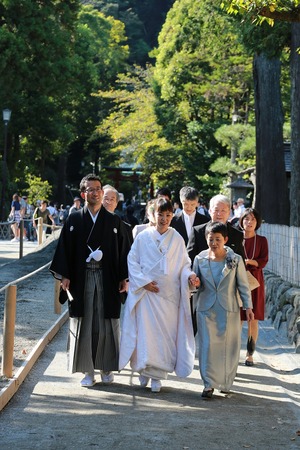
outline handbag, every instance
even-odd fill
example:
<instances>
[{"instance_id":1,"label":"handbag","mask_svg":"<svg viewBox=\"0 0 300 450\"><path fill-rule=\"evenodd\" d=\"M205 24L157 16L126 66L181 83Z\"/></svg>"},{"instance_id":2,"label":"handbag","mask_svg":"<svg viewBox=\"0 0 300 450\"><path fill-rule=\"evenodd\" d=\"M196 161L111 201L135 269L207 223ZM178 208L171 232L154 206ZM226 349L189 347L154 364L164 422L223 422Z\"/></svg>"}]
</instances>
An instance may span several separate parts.
<instances>
[{"instance_id":1,"label":"handbag","mask_svg":"<svg viewBox=\"0 0 300 450\"><path fill-rule=\"evenodd\" d=\"M249 287L251 291L259 287L260 285L260 284L256 278L250 273L252 272L246 271L247 276L249 285ZM237 292L237 297L239 306L242 307L243 307L243 305L239 292Z\"/></svg>"},{"instance_id":2,"label":"handbag","mask_svg":"<svg viewBox=\"0 0 300 450\"><path fill-rule=\"evenodd\" d=\"M260 285L260 284L256 278L254 277L250 271L246 271L248 279L249 286L251 291L259 287Z\"/></svg>"}]
</instances>

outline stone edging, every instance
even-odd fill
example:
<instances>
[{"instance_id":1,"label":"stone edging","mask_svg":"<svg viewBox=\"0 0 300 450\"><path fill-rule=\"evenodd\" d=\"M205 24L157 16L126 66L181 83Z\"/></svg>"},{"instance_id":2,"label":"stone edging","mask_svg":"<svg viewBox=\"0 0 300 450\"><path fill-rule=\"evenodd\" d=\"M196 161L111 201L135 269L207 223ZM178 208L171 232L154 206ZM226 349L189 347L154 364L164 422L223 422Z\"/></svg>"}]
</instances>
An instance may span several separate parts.
<instances>
[{"instance_id":1,"label":"stone edging","mask_svg":"<svg viewBox=\"0 0 300 450\"><path fill-rule=\"evenodd\" d=\"M70 314L67 309L48 330L42 337L33 349L15 375L9 381L7 386L0 391L0 412L10 400L17 391L45 348L48 344L55 336L67 320Z\"/></svg>"},{"instance_id":2,"label":"stone edging","mask_svg":"<svg viewBox=\"0 0 300 450\"><path fill-rule=\"evenodd\" d=\"M290 343L295 345L296 349L295 348L296 353L300 353L300 287L294 286L268 270L264 270L264 274L266 293L266 316L272 320L274 328L278 330L285 327L287 336Z\"/></svg>"}]
</instances>

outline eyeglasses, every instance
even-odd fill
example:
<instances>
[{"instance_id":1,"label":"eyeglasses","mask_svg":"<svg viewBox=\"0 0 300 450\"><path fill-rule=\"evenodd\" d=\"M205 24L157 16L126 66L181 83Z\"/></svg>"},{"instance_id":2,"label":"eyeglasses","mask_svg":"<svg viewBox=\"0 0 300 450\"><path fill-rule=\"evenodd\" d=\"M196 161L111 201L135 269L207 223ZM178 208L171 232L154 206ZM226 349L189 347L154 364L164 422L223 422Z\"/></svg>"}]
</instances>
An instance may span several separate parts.
<instances>
[{"instance_id":1,"label":"eyeglasses","mask_svg":"<svg viewBox=\"0 0 300 450\"><path fill-rule=\"evenodd\" d=\"M87 188L85 191L85 193L90 194L98 193L98 192L102 191L102 188L100 187L96 187L98 188Z\"/></svg>"}]
</instances>

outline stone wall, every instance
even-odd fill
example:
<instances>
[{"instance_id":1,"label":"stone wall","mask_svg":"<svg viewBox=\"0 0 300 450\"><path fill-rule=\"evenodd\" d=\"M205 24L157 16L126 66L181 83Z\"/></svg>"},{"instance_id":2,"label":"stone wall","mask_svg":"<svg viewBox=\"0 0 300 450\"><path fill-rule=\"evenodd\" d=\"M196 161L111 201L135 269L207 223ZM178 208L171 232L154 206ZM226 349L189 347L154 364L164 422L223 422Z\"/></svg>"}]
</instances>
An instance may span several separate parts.
<instances>
[{"instance_id":1,"label":"stone wall","mask_svg":"<svg viewBox=\"0 0 300 450\"><path fill-rule=\"evenodd\" d=\"M289 342L295 345L296 353L300 353L300 287L296 287L289 283L284 281L282 278L267 270L264 270L264 275L266 291L266 317L271 318L274 328L278 330L285 329Z\"/></svg>"}]
</instances>

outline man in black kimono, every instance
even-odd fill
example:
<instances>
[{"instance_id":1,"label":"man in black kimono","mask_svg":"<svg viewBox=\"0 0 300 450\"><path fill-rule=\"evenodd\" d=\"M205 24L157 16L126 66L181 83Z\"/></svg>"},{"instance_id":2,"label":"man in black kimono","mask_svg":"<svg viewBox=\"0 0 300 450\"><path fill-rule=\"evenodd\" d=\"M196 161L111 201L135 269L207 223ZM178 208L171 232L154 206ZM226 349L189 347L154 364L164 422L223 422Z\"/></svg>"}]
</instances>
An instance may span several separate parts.
<instances>
[{"instance_id":1,"label":"man in black kimono","mask_svg":"<svg viewBox=\"0 0 300 450\"><path fill-rule=\"evenodd\" d=\"M124 224L117 215L109 213L102 205L103 192L101 182L98 176L90 174L83 178L80 184L81 197L86 201L83 209L68 216L61 233L50 270L56 278L60 279L62 291L60 297L61 302L68 300L70 319L70 331L68 344L69 354L69 369L72 373L77 372L82 372L86 374L81 382L81 386L88 387L95 384L95 369L100 370L101 378L103 383L110 384L114 379L113 371L118 369L120 328L119 320L121 307L120 294L126 290L127 268L127 255L130 248L130 244Z\"/></svg>"}]
</instances>

